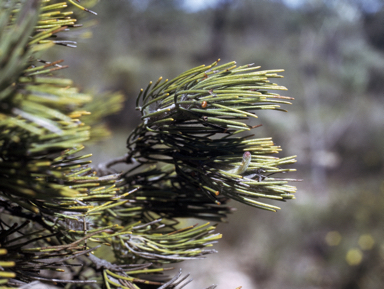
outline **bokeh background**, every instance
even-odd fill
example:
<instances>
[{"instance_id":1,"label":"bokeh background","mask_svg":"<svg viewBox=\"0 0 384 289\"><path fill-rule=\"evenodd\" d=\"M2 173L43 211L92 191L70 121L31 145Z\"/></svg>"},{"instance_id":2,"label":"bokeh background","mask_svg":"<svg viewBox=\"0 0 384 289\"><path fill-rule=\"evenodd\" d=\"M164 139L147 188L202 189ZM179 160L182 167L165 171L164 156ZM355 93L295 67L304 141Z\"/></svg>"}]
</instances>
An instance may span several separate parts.
<instances>
[{"instance_id":1,"label":"bokeh background","mask_svg":"<svg viewBox=\"0 0 384 289\"><path fill-rule=\"evenodd\" d=\"M219 288L310 288L373 289L384 288L384 2L380 0L195 0L111 0L89 1L83 0L81 4L87 6L88 2L99 2L92 8L99 16L86 15L86 27L78 32L82 38L75 49L60 47L53 49L49 60L64 59L70 68L60 73L73 79L83 91L97 94L109 91L121 91L126 97L125 106L121 113L106 119L113 132L112 139L88 147L95 164L124 154L126 138L133 127L139 123L140 115L135 109L134 101L140 89L159 77L172 78L194 66L211 63L219 58L224 62L236 60L238 64L255 63L265 69L285 69L284 77L276 82L289 88L287 95L296 98L292 106L285 107L290 112L266 111L258 116L263 126L255 130L257 137L271 137L284 149L280 156L297 155L297 172L290 177L304 179L298 184L297 200L279 204L283 209L276 213L266 212L231 202L238 210L228 218L228 223L219 224L218 231L223 233L223 238L216 247L219 253L197 261L180 263L185 273L190 271L194 280L187 288L204 288L217 283Z\"/></svg>"}]
</instances>

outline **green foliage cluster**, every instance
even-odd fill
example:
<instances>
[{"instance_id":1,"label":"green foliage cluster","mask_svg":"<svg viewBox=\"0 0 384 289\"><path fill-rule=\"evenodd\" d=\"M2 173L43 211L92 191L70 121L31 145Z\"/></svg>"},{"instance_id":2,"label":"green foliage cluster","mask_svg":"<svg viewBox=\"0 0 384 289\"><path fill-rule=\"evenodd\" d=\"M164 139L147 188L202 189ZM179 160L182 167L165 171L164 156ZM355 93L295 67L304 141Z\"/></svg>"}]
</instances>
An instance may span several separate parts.
<instances>
[{"instance_id":1,"label":"green foliage cluster","mask_svg":"<svg viewBox=\"0 0 384 289\"><path fill-rule=\"evenodd\" d=\"M6 1L0 0L0 208L1 212L0 227L0 284L18 287L36 280L67 288L145 288L149 286L163 288L181 288L190 281L180 273L172 278L161 273L169 268L165 264L199 258L216 251L210 248L222 235L214 232L216 225L204 224L181 228L175 218L189 217L222 222L231 209L224 205L231 199L259 208L275 211L278 207L257 201L258 197L284 201L294 198L295 187L287 184L292 179L271 177L277 173L284 173L294 170L280 167L295 162L294 157L278 158L272 155L281 150L270 138L257 139L243 133L257 128L244 123L250 117L258 117L251 111L267 109L281 110L279 104L289 104L289 98L270 91L286 89L269 81L273 78L278 78L280 70L261 71L251 65L237 67L234 63L196 67L169 81L160 79L140 92L136 105L142 115L142 121L127 139L128 154L101 166L96 173L90 166L89 155L80 154L86 142L104 137L105 127L99 125L101 118L120 109L123 96L119 94L107 94L95 100L90 95L80 92L69 79L57 77L54 72L64 68L59 61L50 62L40 59L40 54L54 45L75 46L73 41L66 40L66 34L78 27L72 8L94 13L74 1L60 2L45 0ZM110 167L119 162L136 163L133 168L121 174L110 171Z\"/></svg>"},{"instance_id":2,"label":"green foliage cluster","mask_svg":"<svg viewBox=\"0 0 384 289\"><path fill-rule=\"evenodd\" d=\"M134 157L140 164L156 163L163 162L169 164L146 175L144 179L141 173L138 181L135 176L126 177L127 182L152 184L146 190L142 190L143 194L163 196L165 191L175 195L183 208L183 216L189 216L189 205L194 204L210 203L208 198L220 206L231 198L255 207L274 211L280 208L254 200L258 198L267 198L280 200L291 199L296 188L287 184L290 179L280 179L271 177L272 174L292 171L294 169L284 169L280 166L295 163L294 156L281 159L270 155L282 150L272 142L271 138L253 139L253 135L235 136L259 127L243 123L250 117L257 118L256 114L250 111L269 109L282 110L278 104L291 104L285 99L292 99L269 91L287 89L270 82L271 78L280 77L276 71L260 71L251 65L237 67L234 61L218 66L216 62L211 65L194 68L169 81L161 82L161 77L151 88L151 82L146 91L142 90L137 100L137 109L141 111L143 121L128 138L129 158ZM250 152L252 156L247 166L241 169L235 169L243 164L246 152ZM201 217L197 211L193 206L190 217ZM156 178L157 184L150 182L150 178ZM182 195L185 199L181 200Z\"/></svg>"}]
</instances>

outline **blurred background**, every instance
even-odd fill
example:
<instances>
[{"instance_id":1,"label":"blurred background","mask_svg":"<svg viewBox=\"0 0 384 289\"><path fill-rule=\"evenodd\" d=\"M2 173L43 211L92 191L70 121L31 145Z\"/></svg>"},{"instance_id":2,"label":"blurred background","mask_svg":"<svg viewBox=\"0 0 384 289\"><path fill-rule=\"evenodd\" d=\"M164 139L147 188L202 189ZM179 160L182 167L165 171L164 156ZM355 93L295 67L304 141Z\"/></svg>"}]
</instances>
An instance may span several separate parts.
<instances>
[{"instance_id":1,"label":"blurred background","mask_svg":"<svg viewBox=\"0 0 384 289\"><path fill-rule=\"evenodd\" d=\"M288 88L287 95L295 98L292 106L284 107L290 112L268 111L259 114L258 122L264 125L254 131L257 137L273 137L275 142L283 148L280 157L297 155L297 172L289 177L303 179L298 185L297 199L286 203L276 203L283 208L278 213L265 212L232 202L237 211L228 217L228 223L219 224L218 231L223 233L223 238L215 248L220 252L198 261L180 263L184 273L191 272L194 281L185 288L205 288L212 284L218 284L218 288L315 288L368 289L384 288L384 21L384 0L225 0L94 0L97 4L92 8L99 16L87 15L87 29L78 31L86 38L79 41L76 49L57 46L47 60L64 59L70 68L60 73L74 80L83 91L97 94L109 91L121 91L126 97L125 106L120 114L108 117L107 121L113 132L111 139L89 147L95 164L124 154L127 136L140 120L134 101L140 89L161 76L169 79L190 68L203 64L209 64L220 58L222 63L234 60L240 65L254 63L265 69L285 69L284 77L276 82ZM87 1L83 0L82 5L87 6Z\"/></svg>"}]
</instances>

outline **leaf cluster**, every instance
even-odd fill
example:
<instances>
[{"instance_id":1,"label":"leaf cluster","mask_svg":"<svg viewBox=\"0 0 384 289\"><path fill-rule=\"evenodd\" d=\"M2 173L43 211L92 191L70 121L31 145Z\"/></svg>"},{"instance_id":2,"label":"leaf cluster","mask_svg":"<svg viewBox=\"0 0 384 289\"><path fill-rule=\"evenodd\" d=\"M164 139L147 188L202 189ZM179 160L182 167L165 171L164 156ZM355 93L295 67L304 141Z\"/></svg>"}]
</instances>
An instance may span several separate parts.
<instances>
[{"instance_id":1,"label":"leaf cluster","mask_svg":"<svg viewBox=\"0 0 384 289\"><path fill-rule=\"evenodd\" d=\"M136 104L142 115L142 122L133 132L128 139L128 161L134 160L139 163L125 178L127 183L142 185L142 195L167 197L178 201L170 201L175 208L183 206L182 212L174 212L174 216L202 217L203 207L208 205L211 214L208 218L220 221L223 215L219 213L221 207L216 207L216 214L212 208L212 203L219 205L233 199L252 206L273 211L280 208L255 200L261 198L266 198L283 201L294 198L295 188L287 183L293 179L271 177L277 173L284 173L295 170L282 166L295 163L295 156L280 159L274 155L282 149L273 143L272 138L257 138L245 132L258 128L245 123L250 117L258 118L254 111L263 110L282 110L279 104L290 104L289 98L270 91L287 89L269 81L282 76L276 74L282 70L271 70L263 71L251 65L239 66L232 62L218 66L216 61L211 65L198 67L183 73L171 81L159 79L153 86L151 82L146 89L141 91ZM152 168L143 172L134 173L140 167L149 163L157 164L161 162L168 165L158 168ZM248 162L244 159L246 155L250 156ZM166 210L160 205L162 212Z\"/></svg>"}]
</instances>

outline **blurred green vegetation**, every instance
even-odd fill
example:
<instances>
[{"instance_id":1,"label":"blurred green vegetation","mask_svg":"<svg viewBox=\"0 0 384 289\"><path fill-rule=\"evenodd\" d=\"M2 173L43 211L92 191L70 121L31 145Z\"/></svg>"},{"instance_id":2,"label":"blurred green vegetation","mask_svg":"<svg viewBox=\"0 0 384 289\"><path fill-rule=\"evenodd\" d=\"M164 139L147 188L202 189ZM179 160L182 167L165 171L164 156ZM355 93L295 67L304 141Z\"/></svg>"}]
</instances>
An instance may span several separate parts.
<instances>
[{"instance_id":1,"label":"blurred green vegetation","mask_svg":"<svg viewBox=\"0 0 384 289\"><path fill-rule=\"evenodd\" d=\"M107 118L114 133L111 139L88 149L94 153L94 163L125 154L125 138L140 121L133 103L140 89L159 77L170 78L187 69L203 63L208 64L220 57L223 61L236 60L239 64L254 63L265 69L285 68L285 78L277 82L289 88L288 95L296 98L288 113L264 112L262 125L257 132L259 137L273 137L276 143L285 148L281 156L297 154L298 160L296 177L305 179L298 187L297 200L285 205L277 215L234 204L239 209L227 223L218 227L225 234L218 248L220 253L203 261L192 263L190 270L196 280L186 288L197 288L215 283L222 289L241 285L245 288L383 288L384 250L384 135L383 131L384 115L384 9L368 12L363 9L362 1L303 1L303 5L295 9L289 8L279 1L221 0L215 6L192 13L182 9L179 1L159 1L110 0L99 2L93 9L98 13L97 24L92 29L92 38L81 41L76 50L60 49L52 50L51 61L62 57L71 69L61 72L71 78L86 91L121 91L126 97L126 106L119 115Z\"/></svg>"}]
</instances>

